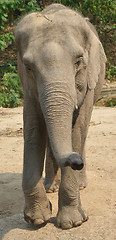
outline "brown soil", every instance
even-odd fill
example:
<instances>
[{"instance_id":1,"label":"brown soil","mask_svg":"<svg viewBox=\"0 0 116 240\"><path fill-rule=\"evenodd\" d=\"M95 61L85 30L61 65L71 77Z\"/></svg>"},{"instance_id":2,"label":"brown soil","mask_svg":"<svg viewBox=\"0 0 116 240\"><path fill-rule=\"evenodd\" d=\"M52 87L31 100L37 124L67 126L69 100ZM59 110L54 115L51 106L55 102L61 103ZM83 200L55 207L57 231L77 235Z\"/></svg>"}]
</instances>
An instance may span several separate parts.
<instances>
[{"instance_id":1,"label":"brown soil","mask_svg":"<svg viewBox=\"0 0 116 240\"><path fill-rule=\"evenodd\" d=\"M93 113L89 130L87 142L87 165L88 185L86 189L81 191L81 195L82 203L89 217L88 221L79 227L68 230L63 230L56 227L56 221L55 217L57 212L57 193L47 194L53 205L53 214L47 225L39 229L34 229L23 220L24 199L21 187L23 164L23 147L22 124L22 108L8 109L0 108L0 239L7 240L62 240L112 240L116 239L116 201L115 203L116 195L116 144L116 108L95 107Z\"/></svg>"}]
</instances>

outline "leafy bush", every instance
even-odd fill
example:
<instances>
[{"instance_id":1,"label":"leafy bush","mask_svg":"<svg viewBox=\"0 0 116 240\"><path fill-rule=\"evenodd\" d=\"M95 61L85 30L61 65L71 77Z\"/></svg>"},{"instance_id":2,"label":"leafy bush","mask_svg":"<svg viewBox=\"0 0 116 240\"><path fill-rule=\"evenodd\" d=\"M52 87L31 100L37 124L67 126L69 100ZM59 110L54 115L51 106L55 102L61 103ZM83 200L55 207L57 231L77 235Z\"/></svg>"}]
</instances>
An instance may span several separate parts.
<instances>
[{"instance_id":1,"label":"leafy bush","mask_svg":"<svg viewBox=\"0 0 116 240\"><path fill-rule=\"evenodd\" d=\"M105 104L106 107L112 107L116 106L116 97L110 97L106 99Z\"/></svg>"},{"instance_id":2,"label":"leafy bush","mask_svg":"<svg viewBox=\"0 0 116 240\"><path fill-rule=\"evenodd\" d=\"M14 107L18 106L22 104L23 91L20 82L20 80L16 72L16 67L9 64L10 72L4 73L4 75L1 81L0 90L0 105L4 107Z\"/></svg>"},{"instance_id":3,"label":"leafy bush","mask_svg":"<svg viewBox=\"0 0 116 240\"><path fill-rule=\"evenodd\" d=\"M39 6L38 5L36 0L27 0L29 1L21 0L1 0L0 3L0 30L3 31L5 29L7 23L8 24L13 24L16 19L22 14L34 11L39 11L41 10ZM5 33L3 32L0 35L0 49L3 50L10 44L14 41L14 39L13 32L11 32Z\"/></svg>"},{"instance_id":4,"label":"leafy bush","mask_svg":"<svg viewBox=\"0 0 116 240\"><path fill-rule=\"evenodd\" d=\"M14 22L14 19L15 21L20 14L21 16L21 13L25 13L35 11L40 11L40 9L39 5L38 5L36 0L1 0L0 3L0 24L1 28L0 29L3 30L5 26L6 23L8 23L10 24Z\"/></svg>"},{"instance_id":5,"label":"leafy bush","mask_svg":"<svg viewBox=\"0 0 116 240\"><path fill-rule=\"evenodd\" d=\"M98 106L112 107L116 106L116 96L109 96L107 97L103 97L100 99L99 99L95 105Z\"/></svg>"},{"instance_id":6,"label":"leafy bush","mask_svg":"<svg viewBox=\"0 0 116 240\"><path fill-rule=\"evenodd\" d=\"M0 48L3 52L10 44L12 44L14 40L14 36L12 31L9 31L9 30L8 26L13 25L15 20L19 18L22 14L34 11L39 11L41 10L36 0L0 0L0 32L1 30L0 39ZM7 107L14 107L18 106L22 104L23 93L19 78L16 69L16 65L15 67L13 62L12 65L8 60L8 63L7 63L2 66L0 66L1 70L0 75L1 79L0 84L0 106Z\"/></svg>"},{"instance_id":7,"label":"leafy bush","mask_svg":"<svg viewBox=\"0 0 116 240\"><path fill-rule=\"evenodd\" d=\"M106 72L106 79L110 80L115 78L116 76L116 66L112 65L110 61L108 59L108 62Z\"/></svg>"},{"instance_id":8,"label":"leafy bush","mask_svg":"<svg viewBox=\"0 0 116 240\"><path fill-rule=\"evenodd\" d=\"M3 50L9 46L11 44L13 44L11 43L15 40L13 32L8 32L10 33L7 33L0 35L0 46L1 50Z\"/></svg>"}]
</instances>

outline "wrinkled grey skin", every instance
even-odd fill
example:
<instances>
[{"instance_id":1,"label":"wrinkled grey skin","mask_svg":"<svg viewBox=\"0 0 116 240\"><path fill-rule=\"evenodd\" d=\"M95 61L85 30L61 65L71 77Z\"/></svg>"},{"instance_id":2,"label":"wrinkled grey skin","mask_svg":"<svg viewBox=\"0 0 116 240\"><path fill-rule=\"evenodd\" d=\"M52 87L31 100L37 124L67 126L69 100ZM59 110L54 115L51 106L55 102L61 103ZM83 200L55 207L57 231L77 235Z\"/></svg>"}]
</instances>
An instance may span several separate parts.
<instances>
[{"instance_id":1,"label":"wrinkled grey skin","mask_svg":"<svg viewBox=\"0 0 116 240\"><path fill-rule=\"evenodd\" d=\"M26 16L18 23L15 34L16 38L16 44L18 51L18 64L19 74L24 90L24 158L23 181L23 189L25 197L25 206L24 215L26 221L35 225L39 225L47 221L51 215L51 205L48 200L46 195L46 191L56 191L60 183L57 220L57 224L64 229L71 228L80 225L87 220L87 216L81 206L79 188L86 187L85 164L82 162L85 161L85 142L93 105L97 98L101 90L105 72L105 63L106 59L104 51L92 25L78 13L58 4L54 4L47 7L42 13L32 13ZM46 169L45 188L42 179L42 175L45 156L46 151ZM61 185L59 180L60 173L59 166L61 169Z\"/></svg>"}]
</instances>

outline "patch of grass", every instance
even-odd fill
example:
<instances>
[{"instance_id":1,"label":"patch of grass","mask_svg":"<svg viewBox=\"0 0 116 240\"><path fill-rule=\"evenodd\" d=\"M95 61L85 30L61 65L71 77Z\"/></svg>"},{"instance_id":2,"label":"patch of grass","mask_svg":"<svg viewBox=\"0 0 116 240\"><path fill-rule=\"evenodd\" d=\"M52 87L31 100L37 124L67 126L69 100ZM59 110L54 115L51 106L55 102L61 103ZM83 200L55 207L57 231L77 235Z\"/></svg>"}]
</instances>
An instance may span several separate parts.
<instances>
[{"instance_id":1,"label":"patch of grass","mask_svg":"<svg viewBox=\"0 0 116 240\"><path fill-rule=\"evenodd\" d=\"M99 100L98 101L95 105L98 106L113 107L115 107L116 105L116 96L109 96L111 97L106 97Z\"/></svg>"},{"instance_id":2,"label":"patch of grass","mask_svg":"<svg viewBox=\"0 0 116 240\"><path fill-rule=\"evenodd\" d=\"M108 107L112 107L116 106L116 97L108 97L105 101L105 106Z\"/></svg>"}]
</instances>

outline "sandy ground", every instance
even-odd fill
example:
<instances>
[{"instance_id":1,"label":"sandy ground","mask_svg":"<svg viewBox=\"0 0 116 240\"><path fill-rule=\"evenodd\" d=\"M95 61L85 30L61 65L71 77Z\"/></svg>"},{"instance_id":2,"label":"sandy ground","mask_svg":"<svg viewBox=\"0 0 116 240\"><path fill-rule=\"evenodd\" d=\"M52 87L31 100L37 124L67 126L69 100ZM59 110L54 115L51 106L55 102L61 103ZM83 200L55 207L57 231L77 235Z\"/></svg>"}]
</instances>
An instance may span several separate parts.
<instances>
[{"instance_id":1,"label":"sandy ground","mask_svg":"<svg viewBox=\"0 0 116 240\"><path fill-rule=\"evenodd\" d=\"M47 225L39 229L34 229L27 224L23 219L23 215L24 199L21 187L22 178L23 156L23 147L22 124L22 108L8 109L0 108L0 240L52 240L112 240L116 239L116 201L115 203L116 195L116 121L116 108L95 107L93 113L89 130L86 149L87 149L87 166L88 184L87 188L81 191L81 195L82 203L90 219L79 227L68 230L63 230L56 227L56 221L55 217L57 212L57 193L48 194L48 197L53 205L53 215Z\"/></svg>"}]
</instances>

